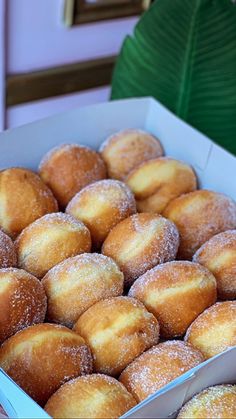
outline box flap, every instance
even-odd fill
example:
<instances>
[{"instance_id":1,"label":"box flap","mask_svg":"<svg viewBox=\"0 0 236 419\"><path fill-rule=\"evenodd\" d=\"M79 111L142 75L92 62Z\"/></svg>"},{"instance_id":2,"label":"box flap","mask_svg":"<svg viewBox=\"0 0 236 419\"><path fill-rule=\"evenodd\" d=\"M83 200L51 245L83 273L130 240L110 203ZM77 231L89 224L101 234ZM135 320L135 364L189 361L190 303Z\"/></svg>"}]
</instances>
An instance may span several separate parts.
<instances>
[{"instance_id":1,"label":"box flap","mask_svg":"<svg viewBox=\"0 0 236 419\"><path fill-rule=\"evenodd\" d=\"M234 347L206 361L202 364L192 369L178 378L168 385L154 394L124 415L123 414L122 418L174 418L179 409L191 398L205 388L214 385L225 383L236 383L236 347Z\"/></svg>"},{"instance_id":2,"label":"box flap","mask_svg":"<svg viewBox=\"0 0 236 419\"><path fill-rule=\"evenodd\" d=\"M187 162L197 169L204 170L207 164L209 156L213 143L210 139L178 118L161 104L153 100L150 104L146 125L147 130L151 132L157 136L163 144L165 152L165 154Z\"/></svg>"},{"instance_id":3,"label":"box flap","mask_svg":"<svg viewBox=\"0 0 236 419\"><path fill-rule=\"evenodd\" d=\"M220 192L224 193L232 197L236 202L236 158L218 145L214 144L211 150L205 171L202 175L202 182L205 188L211 189Z\"/></svg>"},{"instance_id":4,"label":"box flap","mask_svg":"<svg viewBox=\"0 0 236 419\"><path fill-rule=\"evenodd\" d=\"M87 145L97 149L102 141L115 132L125 128L144 128L148 110L151 100L150 98L139 99L123 100L86 107L67 112L11 130L3 132L0 136L0 169L13 166L21 166L36 169L42 157L48 150L57 145L65 143L78 143Z\"/></svg>"}]
</instances>

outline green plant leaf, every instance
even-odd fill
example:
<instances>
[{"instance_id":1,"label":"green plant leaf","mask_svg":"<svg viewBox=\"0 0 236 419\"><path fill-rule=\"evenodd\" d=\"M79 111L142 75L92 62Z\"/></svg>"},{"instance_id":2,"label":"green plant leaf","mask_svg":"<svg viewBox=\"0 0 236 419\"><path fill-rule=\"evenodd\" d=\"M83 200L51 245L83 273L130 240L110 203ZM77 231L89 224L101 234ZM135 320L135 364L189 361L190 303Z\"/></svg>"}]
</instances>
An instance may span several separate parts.
<instances>
[{"instance_id":1,"label":"green plant leaf","mask_svg":"<svg viewBox=\"0 0 236 419\"><path fill-rule=\"evenodd\" d=\"M129 36L125 40L113 74L111 99L130 97L152 96L158 100L177 115L232 152L236 154L236 7L231 0L156 0L147 12L142 16L135 29L133 36Z\"/></svg>"}]
</instances>

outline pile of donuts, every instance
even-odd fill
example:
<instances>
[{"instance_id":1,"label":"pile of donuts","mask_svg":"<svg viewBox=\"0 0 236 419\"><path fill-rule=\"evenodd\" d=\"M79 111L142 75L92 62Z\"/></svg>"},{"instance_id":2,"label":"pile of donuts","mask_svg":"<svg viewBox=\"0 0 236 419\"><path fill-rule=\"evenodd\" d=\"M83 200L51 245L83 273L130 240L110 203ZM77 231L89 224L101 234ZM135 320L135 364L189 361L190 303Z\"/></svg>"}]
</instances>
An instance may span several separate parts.
<instances>
[{"instance_id":1,"label":"pile of donuts","mask_svg":"<svg viewBox=\"0 0 236 419\"><path fill-rule=\"evenodd\" d=\"M99 152L78 144L62 145L49 151L41 160L37 173L25 168L5 168L0 174L0 365L13 380L54 418L117 418L179 376L206 360L236 344L236 204L231 198L221 193L199 189L196 174L189 165L170 157L163 157L164 151L159 140L147 132L129 129L115 134L104 141ZM179 414L178 418L236 417L236 385L224 384L205 390L186 404Z\"/></svg>"}]
</instances>

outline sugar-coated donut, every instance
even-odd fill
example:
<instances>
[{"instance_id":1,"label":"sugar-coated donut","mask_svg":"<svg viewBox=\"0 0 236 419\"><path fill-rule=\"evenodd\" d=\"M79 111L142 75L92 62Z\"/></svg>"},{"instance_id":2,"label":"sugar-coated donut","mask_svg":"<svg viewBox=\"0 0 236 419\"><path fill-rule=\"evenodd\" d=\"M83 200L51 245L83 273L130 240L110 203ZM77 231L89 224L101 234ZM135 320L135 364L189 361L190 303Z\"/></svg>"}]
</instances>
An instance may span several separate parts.
<instances>
[{"instance_id":1,"label":"sugar-coated donut","mask_svg":"<svg viewBox=\"0 0 236 419\"><path fill-rule=\"evenodd\" d=\"M47 153L43 158L39 166L39 173L44 182L51 188L61 207L65 208L68 203L76 193L80 191L84 187L92 182L106 178L106 169L105 164L100 155L95 151L87 147L76 144L65 144L54 148Z\"/></svg>"},{"instance_id":2,"label":"sugar-coated donut","mask_svg":"<svg viewBox=\"0 0 236 419\"><path fill-rule=\"evenodd\" d=\"M211 418L230 419L228 418L236 419L236 385L225 384L223 385L219 385L212 387L207 388L195 396L183 406L178 415L176 419L207 419Z\"/></svg>"},{"instance_id":3,"label":"sugar-coated donut","mask_svg":"<svg viewBox=\"0 0 236 419\"><path fill-rule=\"evenodd\" d=\"M129 188L123 183L119 181L109 179L96 182L84 188L77 194L71 200L67 207L66 212L72 215L76 218L84 222L89 229L91 233L93 243L96 248L100 247L104 241L111 229L121 221L136 212L136 205L134 197Z\"/></svg>"},{"instance_id":4,"label":"sugar-coated donut","mask_svg":"<svg viewBox=\"0 0 236 419\"><path fill-rule=\"evenodd\" d=\"M188 329L184 340L188 342L193 346L201 351L206 358L210 358L222 352L228 348L236 345L236 301L225 301L223 302L219 302L209 308L202 313L197 318Z\"/></svg>"},{"instance_id":5,"label":"sugar-coated donut","mask_svg":"<svg viewBox=\"0 0 236 419\"><path fill-rule=\"evenodd\" d=\"M112 259L100 254L93 253L89 254L87 253L67 259L50 270L42 280L48 300L48 308L47 317L49 321L63 324L70 327L78 320L79 316L91 306L100 300L121 295L123 291L124 276L116 264Z\"/></svg>"},{"instance_id":6,"label":"sugar-coated donut","mask_svg":"<svg viewBox=\"0 0 236 419\"><path fill-rule=\"evenodd\" d=\"M202 354L197 350L193 348L189 345L181 341L176 341L167 341L151 348L133 361L122 373L119 379L138 402L140 402L160 389L169 383L173 380L204 361Z\"/></svg>"},{"instance_id":7,"label":"sugar-coated donut","mask_svg":"<svg viewBox=\"0 0 236 419\"><path fill-rule=\"evenodd\" d=\"M56 212L58 208L57 202L49 188L44 183L36 173L24 168L10 168L0 172L0 205L1 209L0 214L0 227L10 236L14 238L27 226L40 217L48 213Z\"/></svg>"},{"instance_id":8,"label":"sugar-coated donut","mask_svg":"<svg viewBox=\"0 0 236 419\"><path fill-rule=\"evenodd\" d=\"M178 257L181 259L191 259L198 248L209 239L216 234L227 230L236 228L236 203L230 198L223 194L218 193L206 190L198 190L181 196L171 201L162 214L175 223L180 233L180 243Z\"/></svg>"},{"instance_id":9,"label":"sugar-coated donut","mask_svg":"<svg viewBox=\"0 0 236 419\"><path fill-rule=\"evenodd\" d=\"M135 129L127 129L112 135L105 141L101 144L100 151L102 156L107 166L109 177L120 180L124 180L131 170L138 166L145 161L154 158L159 157L163 155L163 149L158 139L152 135L144 131Z\"/></svg>"},{"instance_id":10,"label":"sugar-coated donut","mask_svg":"<svg viewBox=\"0 0 236 419\"><path fill-rule=\"evenodd\" d=\"M0 269L5 268L12 267L16 266L17 262L17 257L15 248L13 242L9 236L2 231L0 229Z\"/></svg>"},{"instance_id":11,"label":"sugar-coated donut","mask_svg":"<svg viewBox=\"0 0 236 419\"><path fill-rule=\"evenodd\" d=\"M158 215L147 213L141 213L130 216L115 226L108 235L102 247L102 253L113 258L117 263L124 274L125 278L125 283L128 287L141 275L158 264L173 260L176 256L179 244L179 234L175 225L168 220Z\"/></svg>"},{"instance_id":12,"label":"sugar-coated donut","mask_svg":"<svg viewBox=\"0 0 236 419\"><path fill-rule=\"evenodd\" d=\"M201 247L195 254L193 260L203 265L213 273L217 282L218 295L220 299L225 300L236 299L236 230L231 230L217 234L204 244Z\"/></svg>"},{"instance_id":13,"label":"sugar-coated donut","mask_svg":"<svg viewBox=\"0 0 236 419\"><path fill-rule=\"evenodd\" d=\"M65 382L80 375L88 374L92 372L92 359L90 351L88 347L80 336L64 326L44 323L28 327L6 340L0 348L0 367L27 393L40 405L44 405L52 394Z\"/></svg>"},{"instance_id":14,"label":"sugar-coated donut","mask_svg":"<svg viewBox=\"0 0 236 419\"><path fill-rule=\"evenodd\" d=\"M199 264L186 261L172 261L155 267L137 279L131 288L128 295L137 299L143 303L149 311L153 313L158 320L160 325L160 333L162 338L172 338L183 335L196 317L208 307L215 303L217 295L216 288L216 281L213 275L205 268Z\"/></svg>"},{"instance_id":15,"label":"sugar-coated donut","mask_svg":"<svg viewBox=\"0 0 236 419\"><path fill-rule=\"evenodd\" d=\"M53 213L42 217L23 230L15 242L17 253L19 266L39 278L42 278L51 268L65 259L85 252L89 252L91 248L91 241L90 232L84 224L68 214L60 213Z\"/></svg>"},{"instance_id":16,"label":"sugar-coated donut","mask_svg":"<svg viewBox=\"0 0 236 419\"><path fill-rule=\"evenodd\" d=\"M125 297L116 297L103 300L90 307L85 313L83 313L74 326L74 330L83 337L90 347L94 358L94 365L95 371L115 376L119 374L124 368L145 350L158 343L159 337L159 324L155 317L147 311L143 304L133 298Z\"/></svg>"},{"instance_id":17,"label":"sugar-coated donut","mask_svg":"<svg viewBox=\"0 0 236 419\"><path fill-rule=\"evenodd\" d=\"M48 414L54 418L70 418L89 419L94 418L107 419L118 418L137 404L133 397L120 382L113 378L102 374L93 374L74 379L64 385L50 398L45 407Z\"/></svg>"},{"instance_id":18,"label":"sugar-coated donut","mask_svg":"<svg viewBox=\"0 0 236 419\"><path fill-rule=\"evenodd\" d=\"M42 323L45 318L47 303L46 297L43 286L39 280L30 274L22 270L14 268L7 268L5 269L0 269L0 344L5 340L23 328L38 323Z\"/></svg>"},{"instance_id":19,"label":"sugar-coated donut","mask_svg":"<svg viewBox=\"0 0 236 419\"><path fill-rule=\"evenodd\" d=\"M168 157L160 157L162 158L153 159L145 162L131 172L126 179L126 183L131 189L135 196L137 204L137 208L139 212L148 212L161 213L170 201L185 193L194 191L197 187L197 181L196 176L192 168L185 163Z\"/></svg>"}]
</instances>

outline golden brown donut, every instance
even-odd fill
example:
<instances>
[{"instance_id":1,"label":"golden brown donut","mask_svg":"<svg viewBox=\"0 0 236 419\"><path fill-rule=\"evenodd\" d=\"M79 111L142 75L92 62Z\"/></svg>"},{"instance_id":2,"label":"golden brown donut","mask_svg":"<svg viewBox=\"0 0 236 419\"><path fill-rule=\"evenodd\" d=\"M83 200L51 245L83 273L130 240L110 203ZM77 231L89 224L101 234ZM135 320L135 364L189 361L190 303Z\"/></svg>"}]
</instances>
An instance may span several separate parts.
<instances>
[{"instance_id":1,"label":"golden brown donut","mask_svg":"<svg viewBox=\"0 0 236 419\"><path fill-rule=\"evenodd\" d=\"M129 188L123 183L119 181L107 179L96 182L84 188L77 194L72 199L67 207L66 212L72 215L77 219L81 220L90 229L93 244L97 249L101 246L111 229L121 221L136 212L136 205L134 197Z\"/></svg>"},{"instance_id":2,"label":"golden brown donut","mask_svg":"<svg viewBox=\"0 0 236 419\"><path fill-rule=\"evenodd\" d=\"M87 185L95 181L106 178L106 169L105 164L99 154L95 151L87 147L76 144L65 144L54 148L47 153L43 158L39 166L39 173L44 182L51 188L61 207L65 208L74 195Z\"/></svg>"},{"instance_id":3,"label":"golden brown donut","mask_svg":"<svg viewBox=\"0 0 236 419\"><path fill-rule=\"evenodd\" d=\"M133 361L122 373L119 379L139 403L175 379L204 361L202 354L197 350L193 348L189 345L181 341L176 341L167 341L151 348Z\"/></svg>"},{"instance_id":4,"label":"golden brown donut","mask_svg":"<svg viewBox=\"0 0 236 419\"><path fill-rule=\"evenodd\" d=\"M92 372L92 359L90 351L88 347L80 336L64 326L44 323L28 327L6 340L0 348L0 367L27 393L38 403L43 406L52 394L65 382L80 375L88 374Z\"/></svg>"},{"instance_id":5,"label":"golden brown donut","mask_svg":"<svg viewBox=\"0 0 236 419\"><path fill-rule=\"evenodd\" d=\"M225 385L219 385L212 387L207 388L195 396L183 406L178 415L176 419L207 419L211 418L230 419L228 418L236 419L236 385L223 384Z\"/></svg>"},{"instance_id":6,"label":"golden brown donut","mask_svg":"<svg viewBox=\"0 0 236 419\"><path fill-rule=\"evenodd\" d=\"M42 281L48 300L48 309L47 316L48 320L71 327L78 320L79 316L91 306L102 299L122 295L123 291L124 276L116 264L111 258L96 253L90 254L86 253L66 260L57 265L48 272Z\"/></svg>"},{"instance_id":7,"label":"golden brown donut","mask_svg":"<svg viewBox=\"0 0 236 419\"><path fill-rule=\"evenodd\" d=\"M113 258L117 263L124 274L125 278L125 283L128 287L141 275L158 264L166 262L175 259L179 244L179 235L176 226L168 220L158 215L147 213L141 213L130 216L115 226L108 235L102 247L102 253Z\"/></svg>"},{"instance_id":8,"label":"golden brown donut","mask_svg":"<svg viewBox=\"0 0 236 419\"><path fill-rule=\"evenodd\" d=\"M33 324L44 322L47 305L47 301L43 286L38 279L23 270L12 268L7 268L5 269L0 269L0 344L18 331Z\"/></svg>"},{"instance_id":9,"label":"golden brown donut","mask_svg":"<svg viewBox=\"0 0 236 419\"><path fill-rule=\"evenodd\" d=\"M0 214L0 227L13 238L14 238L27 226L40 217L48 213L56 212L58 208L57 202L51 191L43 182L37 174L25 168L10 168L0 172L0 205L1 209Z\"/></svg>"},{"instance_id":10,"label":"golden brown donut","mask_svg":"<svg viewBox=\"0 0 236 419\"><path fill-rule=\"evenodd\" d=\"M219 302L209 308L199 315L195 321L191 324L186 333L185 340L193 346L201 351L205 358L210 358L224 351L230 347L236 345L236 301L226 301L222 302Z\"/></svg>"},{"instance_id":11,"label":"golden brown donut","mask_svg":"<svg viewBox=\"0 0 236 419\"><path fill-rule=\"evenodd\" d=\"M120 382L111 377L100 374L93 374L74 379L64 385L50 398L45 407L48 414L54 418L78 418L85 419L98 418L103 419L118 418L137 404L133 397Z\"/></svg>"},{"instance_id":12,"label":"golden brown donut","mask_svg":"<svg viewBox=\"0 0 236 419\"><path fill-rule=\"evenodd\" d=\"M213 275L205 268L199 264L186 261L172 261L155 267L147 272L135 281L130 290L128 295L137 299L142 302L151 313L153 313L158 320L160 325L160 333L162 338L172 338L183 335L196 317L208 307L215 303L217 295L216 288L216 281Z\"/></svg>"},{"instance_id":13,"label":"golden brown donut","mask_svg":"<svg viewBox=\"0 0 236 419\"><path fill-rule=\"evenodd\" d=\"M10 237L0 230L0 269L3 268L13 267L16 266L17 262L17 257L15 249L13 242Z\"/></svg>"},{"instance_id":14,"label":"golden brown donut","mask_svg":"<svg viewBox=\"0 0 236 419\"><path fill-rule=\"evenodd\" d=\"M201 264L210 270L216 278L217 284L218 295L220 299L225 300L236 299L236 230L230 230L214 236L204 244L201 247L194 255L193 260Z\"/></svg>"},{"instance_id":15,"label":"golden brown donut","mask_svg":"<svg viewBox=\"0 0 236 419\"><path fill-rule=\"evenodd\" d=\"M23 230L15 242L18 259L18 266L26 270L41 279L51 268L65 259L85 252L89 252L91 248L91 240L90 233L85 225L68 214L60 213L53 213L42 217Z\"/></svg>"},{"instance_id":16,"label":"golden brown donut","mask_svg":"<svg viewBox=\"0 0 236 419\"><path fill-rule=\"evenodd\" d=\"M206 190L199 190L181 196L171 201L164 211L162 215L175 223L180 233L180 243L178 257L181 259L191 259L198 248L209 239L216 234L227 230L236 228L236 203L226 195Z\"/></svg>"},{"instance_id":17,"label":"golden brown donut","mask_svg":"<svg viewBox=\"0 0 236 419\"><path fill-rule=\"evenodd\" d=\"M115 297L98 302L83 313L74 326L74 330L82 336L91 348L94 359L94 367L96 372L105 373L114 376L118 375L124 368L145 350L158 343L159 337L159 326L158 322L153 315L146 310L143 304L132 298L126 297Z\"/></svg>"},{"instance_id":18,"label":"golden brown donut","mask_svg":"<svg viewBox=\"0 0 236 419\"><path fill-rule=\"evenodd\" d=\"M163 156L163 149L158 139L146 132L136 129L126 129L110 136L107 140L103 142L100 148L100 152L107 166L109 177L120 180L124 180L127 175L135 168L145 161L158 157Z\"/></svg>"},{"instance_id":19,"label":"golden brown donut","mask_svg":"<svg viewBox=\"0 0 236 419\"><path fill-rule=\"evenodd\" d=\"M197 181L196 176L192 168L188 165L180 161L167 157L160 157L162 158L153 159L145 162L131 172L126 179L126 183L131 189L135 196L137 204L137 208L139 212L147 212L162 213L162 212L170 201L185 193L194 191L197 187Z\"/></svg>"}]
</instances>

